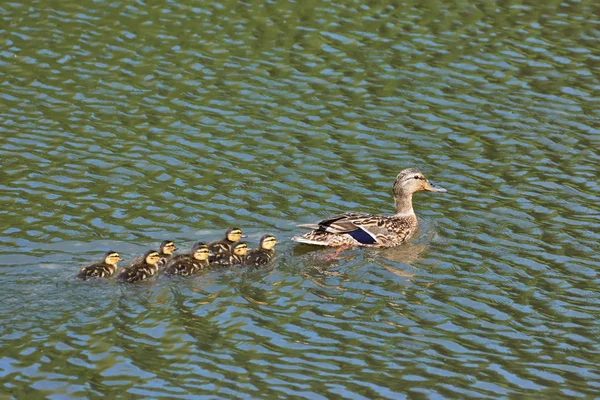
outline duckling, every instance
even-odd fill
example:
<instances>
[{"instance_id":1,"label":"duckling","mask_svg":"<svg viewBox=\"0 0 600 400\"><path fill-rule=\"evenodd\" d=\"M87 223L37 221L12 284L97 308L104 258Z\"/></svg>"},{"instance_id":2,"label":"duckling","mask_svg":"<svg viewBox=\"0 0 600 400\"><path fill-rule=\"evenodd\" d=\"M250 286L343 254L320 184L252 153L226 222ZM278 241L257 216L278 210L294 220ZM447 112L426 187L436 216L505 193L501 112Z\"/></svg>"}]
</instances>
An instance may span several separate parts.
<instances>
[{"instance_id":1,"label":"duckling","mask_svg":"<svg viewBox=\"0 0 600 400\"><path fill-rule=\"evenodd\" d=\"M159 266L163 266L167 264L172 257L173 255L172 253L176 250L177 250L173 241L169 240L164 240L161 244L159 249L160 257L158 264Z\"/></svg>"},{"instance_id":2,"label":"duckling","mask_svg":"<svg viewBox=\"0 0 600 400\"><path fill-rule=\"evenodd\" d=\"M413 167L402 171L397 176L393 188L396 210L395 215L387 216L351 212L330 217L315 224L298 225L313 230L303 235L292 237L294 241L305 244L338 247L362 246L373 247L390 247L398 245L409 239L417 231L418 221L413 209L412 202L413 193L424 190L434 192L446 192L446 190L427 180L421 172Z\"/></svg>"},{"instance_id":3,"label":"duckling","mask_svg":"<svg viewBox=\"0 0 600 400\"><path fill-rule=\"evenodd\" d=\"M221 259L219 265L228 266L240 265L244 265L246 260L248 248L247 244L244 242L238 242L233 244L231 252L226 259Z\"/></svg>"},{"instance_id":4,"label":"duckling","mask_svg":"<svg viewBox=\"0 0 600 400\"><path fill-rule=\"evenodd\" d=\"M223 263L227 264L228 260L231 255L232 245L237 242L242 238L244 238L247 236L242 234L242 230L236 227L232 227L227 230L224 238L220 240L214 241L209 243L208 247L212 254L209 260L211 264L219 264Z\"/></svg>"},{"instance_id":5,"label":"duckling","mask_svg":"<svg viewBox=\"0 0 600 400\"><path fill-rule=\"evenodd\" d=\"M160 258L159 252L152 250L145 252L142 260L138 262L135 262L122 270L117 279L123 282L127 282L131 283L144 280L156 274L158 270L158 266L157 264Z\"/></svg>"},{"instance_id":6,"label":"duckling","mask_svg":"<svg viewBox=\"0 0 600 400\"><path fill-rule=\"evenodd\" d=\"M248 251L244 266L256 267L268 264L274 257L275 255L274 245L277 243L276 239L273 235L267 234L262 236L260 240L258 249L252 249Z\"/></svg>"},{"instance_id":7,"label":"duckling","mask_svg":"<svg viewBox=\"0 0 600 400\"><path fill-rule=\"evenodd\" d=\"M117 270L117 263L122 260L118 252L113 251L109 251L104 254L103 262L100 262L88 265L81 268L79 274L78 272L77 278L84 280L87 280L91 278L109 277L113 275Z\"/></svg>"},{"instance_id":8,"label":"duckling","mask_svg":"<svg viewBox=\"0 0 600 400\"><path fill-rule=\"evenodd\" d=\"M205 242L197 242L192 248L191 253L187 254L179 254L172 257L165 267L165 273L173 275L178 275L187 276L195 273L209 266L208 257L209 259L209 249Z\"/></svg>"}]
</instances>

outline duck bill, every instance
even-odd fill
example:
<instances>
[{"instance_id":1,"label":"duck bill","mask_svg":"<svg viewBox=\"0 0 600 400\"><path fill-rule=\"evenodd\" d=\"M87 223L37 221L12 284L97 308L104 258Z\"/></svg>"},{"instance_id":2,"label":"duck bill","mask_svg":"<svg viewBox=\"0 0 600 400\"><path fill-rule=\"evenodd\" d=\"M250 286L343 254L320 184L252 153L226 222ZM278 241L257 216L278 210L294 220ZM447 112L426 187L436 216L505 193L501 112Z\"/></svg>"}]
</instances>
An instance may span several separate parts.
<instances>
[{"instance_id":1,"label":"duck bill","mask_svg":"<svg viewBox=\"0 0 600 400\"><path fill-rule=\"evenodd\" d=\"M241 235L241 238L246 238L249 236L245 235Z\"/></svg>"},{"instance_id":2,"label":"duck bill","mask_svg":"<svg viewBox=\"0 0 600 400\"><path fill-rule=\"evenodd\" d=\"M433 192L447 192L447 190L441 187L430 181L427 181L427 186L426 184L425 190Z\"/></svg>"}]
</instances>

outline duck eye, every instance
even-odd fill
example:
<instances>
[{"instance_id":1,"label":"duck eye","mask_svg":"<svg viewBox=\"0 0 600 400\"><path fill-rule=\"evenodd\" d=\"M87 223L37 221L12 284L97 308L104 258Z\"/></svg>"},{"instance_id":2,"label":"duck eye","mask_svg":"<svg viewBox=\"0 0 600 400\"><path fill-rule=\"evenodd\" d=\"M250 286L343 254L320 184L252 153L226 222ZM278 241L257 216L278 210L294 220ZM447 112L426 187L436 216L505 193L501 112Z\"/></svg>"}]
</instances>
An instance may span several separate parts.
<instances>
[{"instance_id":1,"label":"duck eye","mask_svg":"<svg viewBox=\"0 0 600 400\"><path fill-rule=\"evenodd\" d=\"M414 176L414 179L419 179L419 176Z\"/></svg>"}]
</instances>

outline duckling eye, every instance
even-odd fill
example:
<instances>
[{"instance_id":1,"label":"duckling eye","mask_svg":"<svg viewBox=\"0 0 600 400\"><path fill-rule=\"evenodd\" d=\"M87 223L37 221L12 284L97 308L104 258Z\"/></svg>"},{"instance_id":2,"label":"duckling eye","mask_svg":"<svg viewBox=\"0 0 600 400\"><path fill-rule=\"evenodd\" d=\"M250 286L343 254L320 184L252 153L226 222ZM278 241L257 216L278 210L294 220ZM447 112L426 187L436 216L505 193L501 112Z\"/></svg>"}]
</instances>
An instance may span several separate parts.
<instances>
[{"instance_id":1,"label":"duckling eye","mask_svg":"<svg viewBox=\"0 0 600 400\"><path fill-rule=\"evenodd\" d=\"M419 176L414 176L414 179L419 179Z\"/></svg>"}]
</instances>

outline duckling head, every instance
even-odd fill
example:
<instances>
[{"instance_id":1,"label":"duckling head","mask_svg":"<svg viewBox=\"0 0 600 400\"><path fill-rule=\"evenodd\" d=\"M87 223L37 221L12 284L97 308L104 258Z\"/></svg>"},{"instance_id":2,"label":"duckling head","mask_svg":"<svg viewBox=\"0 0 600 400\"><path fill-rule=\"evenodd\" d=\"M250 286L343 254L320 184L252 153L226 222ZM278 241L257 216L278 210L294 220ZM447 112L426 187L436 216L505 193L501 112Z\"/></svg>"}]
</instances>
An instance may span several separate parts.
<instances>
[{"instance_id":1,"label":"duckling head","mask_svg":"<svg viewBox=\"0 0 600 400\"><path fill-rule=\"evenodd\" d=\"M418 170L414 168L409 168L400 172L397 177L393 187L394 194L397 196L411 194L422 190L434 192L446 192L446 190L436 185L432 182L426 179L424 175Z\"/></svg>"},{"instance_id":2,"label":"duckling head","mask_svg":"<svg viewBox=\"0 0 600 400\"><path fill-rule=\"evenodd\" d=\"M109 265L116 265L119 261L123 261L119 254L118 252L112 251L107 251L104 256L104 262Z\"/></svg>"},{"instance_id":3,"label":"duckling head","mask_svg":"<svg viewBox=\"0 0 600 400\"><path fill-rule=\"evenodd\" d=\"M232 227L227 230L226 235L227 240L231 242L236 242L240 240L241 238L245 238L247 236L242 234L242 230L241 229L236 227Z\"/></svg>"},{"instance_id":4,"label":"duckling head","mask_svg":"<svg viewBox=\"0 0 600 400\"><path fill-rule=\"evenodd\" d=\"M152 250L148 251L144 254L144 259L146 263L152 265L156 265L160 258L160 254L156 251Z\"/></svg>"},{"instance_id":5,"label":"duckling head","mask_svg":"<svg viewBox=\"0 0 600 400\"><path fill-rule=\"evenodd\" d=\"M270 250L274 247L277 242L275 237L273 235L267 234L261 237L259 245L260 248L266 250Z\"/></svg>"},{"instance_id":6,"label":"duckling head","mask_svg":"<svg viewBox=\"0 0 600 400\"><path fill-rule=\"evenodd\" d=\"M201 261L206 260L209 258L209 250L207 244L203 242L197 242L192 248L192 252L194 259Z\"/></svg>"},{"instance_id":7,"label":"duckling head","mask_svg":"<svg viewBox=\"0 0 600 400\"><path fill-rule=\"evenodd\" d=\"M177 248L175 246L173 241L170 240L166 240L162 242L160 246L160 251L161 253L169 255L173 253L173 251L177 250Z\"/></svg>"},{"instance_id":8,"label":"duckling head","mask_svg":"<svg viewBox=\"0 0 600 400\"><path fill-rule=\"evenodd\" d=\"M234 255L239 256L245 256L247 253L248 248L246 243L244 242L239 242L235 244L232 251Z\"/></svg>"}]
</instances>

